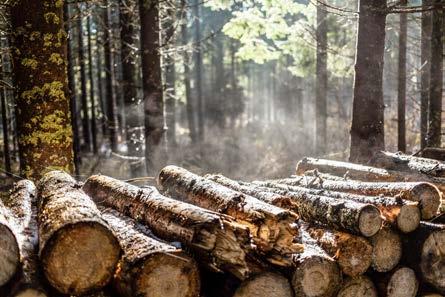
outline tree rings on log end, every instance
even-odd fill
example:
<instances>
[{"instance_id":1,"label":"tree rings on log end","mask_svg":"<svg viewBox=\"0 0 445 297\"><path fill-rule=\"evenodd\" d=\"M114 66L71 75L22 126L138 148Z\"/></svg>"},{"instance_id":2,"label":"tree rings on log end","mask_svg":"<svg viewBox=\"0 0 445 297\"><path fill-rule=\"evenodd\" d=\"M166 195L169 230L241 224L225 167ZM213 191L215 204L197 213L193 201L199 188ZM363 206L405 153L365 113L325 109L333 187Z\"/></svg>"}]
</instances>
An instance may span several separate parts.
<instances>
[{"instance_id":1,"label":"tree rings on log end","mask_svg":"<svg viewBox=\"0 0 445 297\"><path fill-rule=\"evenodd\" d=\"M18 269L20 262L20 256L18 243L16 238L14 234L9 227L3 224L0 224L0 286L5 285L14 275Z\"/></svg>"},{"instance_id":2,"label":"tree rings on log end","mask_svg":"<svg viewBox=\"0 0 445 297\"><path fill-rule=\"evenodd\" d=\"M417 296L417 293L419 284L416 277L415 273L411 268L404 267L395 271L391 277L388 284L387 289L387 297L413 297Z\"/></svg>"},{"instance_id":3,"label":"tree rings on log end","mask_svg":"<svg viewBox=\"0 0 445 297\"><path fill-rule=\"evenodd\" d=\"M433 232L428 236L423 245L421 253L421 261L420 265L423 277L425 281L426 281L442 292L445 292L445 230Z\"/></svg>"},{"instance_id":4,"label":"tree rings on log end","mask_svg":"<svg viewBox=\"0 0 445 297\"><path fill-rule=\"evenodd\" d=\"M377 291L372 281L368 277L364 276L359 276L359 277L346 280L342 288L336 297L378 297Z\"/></svg>"},{"instance_id":5,"label":"tree rings on log end","mask_svg":"<svg viewBox=\"0 0 445 297\"><path fill-rule=\"evenodd\" d=\"M293 297L293 292L291 286L286 278L278 274L267 272L253 277L243 282L237 290L234 295L234 297Z\"/></svg>"},{"instance_id":6,"label":"tree rings on log end","mask_svg":"<svg viewBox=\"0 0 445 297\"><path fill-rule=\"evenodd\" d=\"M68 225L67 225L56 232L42 250L41 257L43 264L43 269L46 277L51 285L64 294L73 294L80 295L105 286L113 276L114 268L118 263L120 256L120 247L118 241L107 228L101 224L96 222L82 222Z\"/></svg>"},{"instance_id":7,"label":"tree rings on log end","mask_svg":"<svg viewBox=\"0 0 445 297\"><path fill-rule=\"evenodd\" d=\"M440 192L437 187L429 183L422 183L415 186L412 192L413 195L420 204L421 210L422 219L429 220L436 216L439 210L441 203L441 196Z\"/></svg>"},{"instance_id":8,"label":"tree rings on log end","mask_svg":"<svg viewBox=\"0 0 445 297\"><path fill-rule=\"evenodd\" d=\"M418 207L413 205L405 205L401 207L399 215L397 217L397 226L400 231L404 233L409 233L415 231L419 226L421 218L421 213Z\"/></svg>"},{"instance_id":9,"label":"tree rings on log end","mask_svg":"<svg viewBox=\"0 0 445 297\"><path fill-rule=\"evenodd\" d=\"M334 295L338 290L342 281L341 273L338 266L333 260L329 261L327 258L314 256L307 259L298 266L292 278L292 283L296 296L319 297L329 297Z\"/></svg>"},{"instance_id":10,"label":"tree rings on log end","mask_svg":"<svg viewBox=\"0 0 445 297\"><path fill-rule=\"evenodd\" d=\"M200 288L199 271L195 262L191 259L180 254L176 255L165 253L154 253L146 258L135 281L137 296L158 297L192 297L199 296Z\"/></svg>"},{"instance_id":11,"label":"tree rings on log end","mask_svg":"<svg viewBox=\"0 0 445 297\"><path fill-rule=\"evenodd\" d=\"M376 235L371 238L371 242L373 247L372 263L372 267L378 272L386 272L390 271L397 266L401 258L402 254L402 242L399 234L388 228L382 228Z\"/></svg>"},{"instance_id":12,"label":"tree rings on log end","mask_svg":"<svg viewBox=\"0 0 445 297\"><path fill-rule=\"evenodd\" d=\"M383 220L381 216L381 213L378 208L372 205L367 205L367 206L363 208L360 214L359 223L359 229L362 235L368 237L370 237L374 235L380 230L383 223Z\"/></svg>"},{"instance_id":13,"label":"tree rings on log end","mask_svg":"<svg viewBox=\"0 0 445 297\"><path fill-rule=\"evenodd\" d=\"M46 297L49 296L45 293L41 291L34 289L27 289L13 296L16 297Z\"/></svg>"}]
</instances>

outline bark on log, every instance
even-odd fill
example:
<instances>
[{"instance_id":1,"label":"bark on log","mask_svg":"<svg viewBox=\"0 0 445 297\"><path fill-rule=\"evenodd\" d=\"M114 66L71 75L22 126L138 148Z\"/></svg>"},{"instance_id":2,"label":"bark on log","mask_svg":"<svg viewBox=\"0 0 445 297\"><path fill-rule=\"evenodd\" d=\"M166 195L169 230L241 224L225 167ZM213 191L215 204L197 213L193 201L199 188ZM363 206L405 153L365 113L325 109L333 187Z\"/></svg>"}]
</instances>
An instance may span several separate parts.
<instances>
[{"instance_id":1,"label":"bark on log","mask_svg":"<svg viewBox=\"0 0 445 297\"><path fill-rule=\"evenodd\" d=\"M277 265L287 266L292 265L292 261L282 261L284 255L290 255L303 251L302 245L294 242L295 236L299 233L294 224L299 217L294 213L261 201L251 196L235 191L203 177L194 174L182 168L174 166L168 166L161 170L158 179L158 183L162 191L171 195L175 198L181 200L218 212L232 216L240 223L248 226L254 242L261 252L269 254L272 258L268 257L268 260Z\"/></svg>"},{"instance_id":2,"label":"bark on log","mask_svg":"<svg viewBox=\"0 0 445 297\"><path fill-rule=\"evenodd\" d=\"M105 286L113 276L121 251L118 241L109 229L93 201L83 192L72 177L63 171L53 171L46 174L40 181L38 187L39 198L38 205L39 239L39 251L42 268L47 279L52 286L62 293L74 295L82 295L101 288Z\"/></svg>"},{"instance_id":3,"label":"bark on log","mask_svg":"<svg viewBox=\"0 0 445 297\"><path fill-rule=\"evenodd\" d=\"M346 233L330 230L316 226L317 227L311 226L306 228L310 236L332 257L336 259L339 266L344 274L348 276L355 277L364 274L368 269L371 266L373 253L373 248L369 242L364 238Z\"/></svg>"},{"instance_id":4,"label":"bark on log","mask_svg":"<svg viewBox=\"0 0 445 297\"><path fill-rule=\"evenodd\" d=\"M341 192L337 192L321 189L306 188L297 186L292 186L285 184L281 184L274 182L253 182L257 185L285 190L286 190L301 194L308 194L320 196L324 196L337 199L349 200L361 203L374 205L379 208L381 213L387 222L394 226L404 233L408 233L414 231L420 225L421 214L418 202L407 201L402 199L380 196L366 196Z\"/></svg>"},{"instance_id":5,"label":"bark on log","mask_svg":"<svg viewBox=\"0 0 445 297\"><path fill-rule=\"evenodd\" d=\"M419 173L431 176L438 177L445 177L445 163L435 160L426 158L411 156L401 153L379 152L372 157L370 164L374 166L391 170L406 172Z\"/></svg>"},{"instance_id":6,"label":"bark on log","mask_svg":"<svg viewBox=\"0 0 445 297\"><path fill-rule=\"evenodd\" d=\"M382 220L380 211L373 205L359 203L352 201L331 198L324 196L314 195L303 192L297 193L282 189L269 188L261 185L241 182L234 183L223 182L224 178L217 178L217 180L225 185L244 192L247 186L249 188L249 192L259 199L265 199L264 201L269 201L264 198L269 193L273 193L277 195L274 201L280 201L280 206L298 213L303 220L307 222L314 223L318 222L334 229L342 229L357 234L362 234L365 236L371 236L378 232L382 225Z\"/></svg>"},{"instance_id":7,"label":"bark on log","mask_svg":"<svg viewBox=\"0 0 445 297\"><path fill-rule=\"evenodd\" d=\"M419 287L419 283L416 276L415 272L411 268L405 267L400 267L390 272L386 273L372 273L371 276L378 291L380 296L395 297L416 297L418 292Z\"/></svg>"},{"instance_id":8,"label":"bark on log","mask_svg":"<svg viewBox=\"0 0 445 297\"><path fill-rule=\"evenodd\" d=\"M284 277L279 274L268 272L254 276L243 282L239 288L236 291L233 297L293 297L293 292L288 280Z\"/></svg>"},{"instance_id":9,"label":"bark on log","mask_svg":"<svg viewBox=\"0 0 445 297\"><path fill-rule=\"evenodd\" d=\"M335 295L338 291L342 282L342 276L339 268L335 260L326 253L318 244L315 240L311 238L307 231L300 229L302 240L305 246L304 252L298 255L296 269L292 276L291 283L296 296L307 297L330 297Z\"/></svg>"},{"instance_id":10,"label":"bark on log","mask_svg":"<svg viewBox=\"0 0 445 297\"><path fill-rule=\"evenodd\" d=\"M121 296L129 297L138 296L162 297L166 296L173 297L177 296L188 297L194 297L199 295L200 288L199 272L195 261L175 247L149 236L149 230L138 224L133 219L124 216L115 210L107 208L100 207L103 217L117 237L123 250L124 254L119 264L119 269L116 273L115 278L116 287Z\"/></svg>"},{"instance_id":11,"label":"bark on log","mask_svg":"<svg viewBox=\"0 0 445 297\"><path fill-rule=\"evenodd\" d=\"M371 182L428 182L434 184L441 192L445 191L445 178L428 176L420 173L404 172L389 170L345 162L311 158L305 158L298 163L296 171L298 175L303 175L306 171L317 170L324 173L327 173L345 177L352 179Z\"/></svg>"},{"instance_id":12,"label":"bark on log","mask_svg":"<svg viewBox=\"0 0 445 297\"><path fill-rule=\"evenodd\" d=\"M18 238L21 262L21 268L7 289L9 293L5 295L10 297L21 296L36 296L40 297L49 296L44 288L38 258L38 232L37 219L36 190L35 186L30 180L22 180L15 184L12 190L5 201L5 205L8 209L10 214L10 220L14 225L18 233L17 240Z\"/></svg>"},{"instance_id":13,"label":"bark on log","mask_svg":"<svg viewBox=\"0 0 445 297\"><path fill-rule=\"evenodd\" d=\"M274 182L297 186L299 186L337 191L369 196L378 196L380 195L399 198L410 201L419 202L423 219L428 220L434 217L438 212L441 202L441 194L437 187L430 183L422 182L371 182L352 180L348 180L328 174L320 173L316 171L309 171L303 176L293 176L292 178L276 180Z\"/></svg>"},{"instance_id":14,"label":"bark on log","mask_svg":"<svg viewBox=\"0 0 445 297\"><path fill-rule=\"evenodd\" d=\"M7 218L9 217L9 213L0 199L0 286L5 285L14 275L17 271L19 267L20 261L20 256L19 247L17 239L17 232L14 231L14 228Z\"/></svg>"},{"instance_id":15,"label":"bark on log","mask_svg":"<svg viewBox=\"0 0 445 297\"><path fill-rule=\"evenodd\" d=\"M370 238L370 241L373 247L372 264L373 269L378 272L386 272L390 271L396 267L399 263L401 259L402 255L402 240L399 234L392 230L388 227L383 227L377 234Z\"/></svg>"},{"instance_id":16,"label":"bark on log","mask_svg":"<svg viewBox=\"0 0 445 297\"><path fill-rule=\"evenodd\" d=\"M445 149L441 148L427 147L428 148L424 148L419 154L421 157L431 159L442 161L445 161Z\"/></svg>"},{"instance_id":17,"label":"bark on log","mask_svg":"<svg viewBox=\"0 0 445 297\"><path fill-rule=\"evenodd\" d=\"M367 277L362 275L356 278L350 278L345 281L343 286L336 297L378 297L377 291L375 286L371 280Z\"/></svg>"},{"instance_id":18,"label":"bark on log","mask_svg":"<svg viewBox=\"0 0 445 297\"><path fill-rule=\"evenodd\" d=\"M143 189L117 180L109 177L96 175L89 178L83 186L84 191L90 195L97 203L111 207L132 218L147 225L157 237L170 241L179 241L207 260L203 262L214 270L221 271L228 271L243 280L259 270L250 260L250 235L247 228L238 224L230 217L207 210L163 196L153 187Z\"/></svg>"}]
</instances>

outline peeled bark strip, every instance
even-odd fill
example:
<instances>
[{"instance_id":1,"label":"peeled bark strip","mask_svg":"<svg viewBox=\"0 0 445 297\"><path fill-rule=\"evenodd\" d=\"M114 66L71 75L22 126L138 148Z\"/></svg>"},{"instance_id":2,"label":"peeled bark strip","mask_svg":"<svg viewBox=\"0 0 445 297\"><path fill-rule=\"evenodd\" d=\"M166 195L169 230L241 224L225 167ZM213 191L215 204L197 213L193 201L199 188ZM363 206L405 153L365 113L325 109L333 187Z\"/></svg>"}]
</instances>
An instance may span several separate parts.
<instances>
[{"instance_id":1,"label":"peeled bark strip","mask_svg":"<svg viewBox=\"0 0 445 297\"><path fill-rule=\"evenodd\" d=\"M19 243L21 263L21 269L9 287L7 296L36 296L40 297L49 296L46 292L42 284L42 277L39 265L38 256L38 233L37 218L36 195L36 189L34 184L28 180L22 180L15 184L7 199L5 201L5 205L10 212L10 219L16 227L18 234L17 238Z\"/></svg>"},{"instance_id":2,"label":"peeled bark strip","mask_svg":"<svg viewBox=\"0 0 445 297\"><path fill-rule=\"evenodd\" d=\"M311 238L307 232L304 229L301 233L305 247L304 253L298 255L296 269L292 276L291 283L296 296L307 297L329 297L334 296L339 289L342 281L342 276L339 268L335 260L331 257L319 246L315 240Z\"/></svg>"},{"instance_id":3,"label":"peeled bark strip","mask_svg":"<svg viewBox=\"0 0 445 297\"><path fill-rule=\"evenodd\" d=\"M343 176L352 179L370 182L428 182L434 184L441 191L445 191L445 178L428 176L420 173L406 172L395 171L345 162L311 158L305 158L299 162L296 169L298 175L303 175L306 171L317 170L324 173L327 173L339 176Z\"/></svg>"},{"instance_id":4,"label":"peeled bark strip","mask_svg":"<svg viewBox=\"0 0 445 297\"><path fill-rule=\"evenodd\" d=\"M422 218L428 220L434 217L438 212L441 202L441 194L435 185L430 183L422 182L369 182L343 179L329 174L320 173L316 171L309 171L303 176L294 176L291 178L276 180L273 182L297 186L329 190L369 196L384 196L395 197L411 201L418 202L421 209Z\"/></svg>"},{"instance_id":5,"label":"peeled bark strip","mask_svg":"<svg viewBox=\"0 0 445 297\"><path fill-rule=\"evenodd\" d=\"M53 171L44 175L38 186L39 200L38 205L39 243L41 264L45 275L50 284L63 294L81 295L104 287L113 276L121 251L117 240L109 229L105 221L101 218L101 214L94 203L79 187L74 179L66 173L61 171Z\"/></svg>"},{"instance_id":6,"label":"peeled bark strip","mask_svg":"<svg viewBox=\"0 0 445 297\"><path fill-rule=\"evenodd\" d=\"M194 174L182 168L174 166L168 166L161 170L158 179L158 183L162 191L170 194L175 198L218 212L232 216L239 222L248 226L254 242L258 247L261 252L270 253L272 257L278 255L279 260L270 259L274 264L286 266L292 265L291 261L281 261L282 255L291 254L302 252L302 244L294 243L294 239L298 232L293 226L298 217L295 213L277 207L259 200L251 196L243 194L223 186L217 183Z\"/></svg>"},{"instance_id":7,"label":"peeled bark strip","mask_svg":"<svg viewBox=\"0 0 445 297\"><path fill-rule=\"evenodd\" d=\"M273 193L291 199L281 206L299 214L304 221L314 223L318 222L331 228L336 229L341 229L356 234L367 236L372 236L378 232L382 225L382 220L380 211L374 206L369 204L364 204L353 201L332 198L324 196L309 194L305 192L294 192L283 189L265 187L264 184L252 183L253 184L238 182L242 185L247 185L256 191L255 197L262 199L266 193ZM291 205L286 205L289 201Z\"/></svg>"},{"instance_id":8,"label":"peeled bark strip","mask_svg":"<svg viewBox=\"0 0 445 297\"><path fill-rule=\"evenodd\" d=\"M387 227L383 227L374 237L373 235L370 240L373 247L372 262L372 266L376 272L386 272L390 271L396 267L399 263L402 256L402 241L400 235L394 231Z\"/></svg>"},{"instance_id":9,"label":"peeled bark strip","mask_svg":"<svg viewBox=\"0 0 445 297\"><path fill-rule=\"evenodd\" d=\"M236 291L233 297L293 297L293 292L288 280L284 277L275 273L267 272L255 276L243 282L241 285Z\"/></svg>"},{"instance_id":10,"label":"peeled bark strip","mask_svg":"<svg viewBox=\"0 0 445 297\"><path fill-rule=\"evenodd\" d=\"M345 281L343 286L336 297L378 297L377 291L372 281L367 277L362 275L356 278L350 278Z\"/></svg>"},{"instance_id":11,"label":"peeled bark strip","mask_svg":"<svg viewBox=\"0 0 445 297\"><path fill-rule=\"evenodd\" d=\"M406 172L420 173L436 177L445 177L445 163L435 160L426 158L411 156L401 153L379 152L374 155L375 156L371 159L370 163L377 167L386 168L384 169Z\"/></svg>"},{"instance_id":12,"label":"peeled bark strip","mask_svg":"<svg viewBox=\"0 0 445 297\"><path fill-rule=\"evenodd\" d=\"M132 219L124 216L112 209L106 208L100 208L103 217L117 237L122 247L124 254L119 264L119 269L115 277L116 286L121 296L125 296L129 297L138 296L162 297L166 296L173 297L177 296L186 297L194 297L199 295L200 289L199 271L194 260L184 254L175 247L155 239L147 235L147 230L145 230Z\"/></svg>"},{"instance_id":13,"label":"peeled bark strip","mask_svg":"<svg viewBox=\"0 0 445 297\"><path fill-rule=\"evenodd\" d=\"M19 247L16 234L13 230L15 229L7 219L7 217L10 215L0 199L0 286L5 285L14 275L18 269L20 262L20 256Z\"/></svg>"},{"instance_id":14,"label":"peeled bark strip","mask_svg":"<svg viewBox=\"0 0 445 297\"><path fill-rule=\"evenodd\" d=\"M364 238L341 232L328 230L324 228L316 227L307 227L307 231L312 238L316 240L319 245L332 257L336 259L339 266L343 273L348 276L355 277L361 275L366 272L371 265L372 262L373 248L369 242Z\"/></svg>"},{"instance_id":15,"label":"peeled bark strip","mask_svg":"<svg viewBox=\"0 0 445 297\"><path fill-rule=\"evenodd\" d=\"M281 184L274 182L254 182L254 183L262 186L291 191L295 193L316 195L345 200L349 200L365 204L369 204L377 206L387 222L393 225L404 233L408 233L414 231L419 226L421 217L419 206L417 202L406 201L402 199L395 199L390 197L378 196L366 196L348 193L328 191L330 190L306 188L297 186L292 186L285 184Z\"/></svg>"},{"instance_id":16,"label":"peeled bark strip","mask_svg":"<svg viewBox=\"0 0 445 297\"><path fill-rule=\"evenodd\" d=\"M143 189L109 177L96 175L89 178L83 186L84 191L90 195L96 202L113 208L147 225L157 237L171 241L179 241L184 244L202 257L207 257L203 262L217 270L229 271L240 279L244 279L255 272L257 268L248 259L250 244L250 236L247 228L236 223L232 218L163 196L153 187Z\"/></svg>"}]
</instances>

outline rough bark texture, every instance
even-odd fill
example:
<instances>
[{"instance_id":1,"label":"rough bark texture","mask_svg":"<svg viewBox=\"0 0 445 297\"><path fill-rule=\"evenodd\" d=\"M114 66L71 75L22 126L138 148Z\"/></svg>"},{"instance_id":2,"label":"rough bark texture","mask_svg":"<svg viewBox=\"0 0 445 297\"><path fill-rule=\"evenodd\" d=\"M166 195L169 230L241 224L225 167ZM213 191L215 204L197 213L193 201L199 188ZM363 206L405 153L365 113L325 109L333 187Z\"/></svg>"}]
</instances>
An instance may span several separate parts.
<instances>
[{"instance_id":1,"label":"rough bark texture","mask_svg":"<svg viewBox=\"0 0 445 297\"><path fill-rule=\"evenodd\" d=\"M142 189L105 176L93 176L88 179L83 188L96 202L113 208L135 219L144 223L159 237L171 241L179 241L205 259L203 262L215 270L229 271L239 278L244 279L257 270L249 261L248 257L250 241L248 229L238 225L229 217L222 215L185 203L163 196L154 188Z\"/></svg>"},{"instance_id":2,"label":"rough bark texture","mask_svg":"<svg viewBox=\"0 0 445 297\"><path fill-rule=\"evenodd\" d=\"M407 201L399 198L395 198L380 196L367 196L348 193L338 192L326 190L321 187L315 188L308 188L296 186L292 186L287 184L281 184L273 181L271 182L253 182L256 184L268 187L291 191L296 193L307 194L330 197L331 198L354 201L360 203L374 205L378 207L386 222L397 228L404 233L408 233L414 231L419 226L421 217L420 207L418 202ZM285 182L287 180L281 180Z\"/></svg>"},{"instance_id":3,"label":"rough bark texture","mask_svg":"<svg viewBox=\"0 0 445 297\"><path fill-rule=\"evenodd\" d=\"M426 10L422 12L421 21L421 66L422 64L421 73L421 81L420 112L420 128L421 148L425 148L427 146L428 120L429 92L430 79L431 59L431 46L432 14L430 10ZM423 0L422 2L423 6L427 8L431 4L432 0Z\"/></svg>"},{"instance_id":4,"label":"rough bark texture","mask_svg":"<svg viewBox=\"0 0 445 297\"><path fill-rule=\"evenodd\" d=\"M370 241L373 247L372 264L373 269L378 272L386 272L390 271L396 267L399 263L401 259L402 255L402 241L400 235L394 231L387 227L383 227L375 236L371 237Z\"/></svg>"},{"instance_id":5,"label":"rough bark texture","mask_svg":"<svg viewBox=\"0 0 445 297\"><path fill-rule=\"evenodd\" d=\"M288 280L284 277L279 274L267 272L254 276L248 280L244 281L241 285L236 291L233 297L293 297L293 292Z\"/></svg>"},{"instance_id":6,"label":"rough bark texture","mask_svg":"<svg viewBox=\"0 0 445 297\"><path fill-rule=\"evenodd\" d=\"M162 191L170 194L175 198L186 201L211 210L229 215L233 217L242 224L248 226L254 241L260 251L266 253L270 253L269 259L276 264L281 265L287 265L292 263L282 262L282 255L297 253L302 251L302 245L294 242L294 238L299 232L293 225L299 217L295 213L279 208L259 200L255 198L233 190L203 177L196 175L182 168L174 166L168 166L161 170L158 179L158 183ZM276 255L277 261L272 260Z\"/></svg>"},{"instance_id":7,"label":"rough bark texture","mask_svg":"<svg viewBox=\"0 0 445 297\"><path fill-rule=\"evenodd\" d=\"M70 116L70 103L68 95L68 81L66 67L66 35L63 25L63 7L64 1L54 1L44 0L40 1L26 0L13 1L11 9L11 21L13 32L12 53L14 65L15 82L17 91L16 102L17 127L22 176L36 180L48 170L61 169L71 172L73 168L72 130Z\"/></svg>"},{"instance_id":8,"label":"rough bark texture","mask_svg":"<svg viewBox=\"0 0 445 297\"><path fill-rule=\"evenodd\" d=\"M356 162L367 162L374 152L384 149L385 145L384 136L384 113L383 90L382 82L383 76L384 52L385 42L386 4L386 0L377 0L371 1L359 0L359 14L355 71L353 109L351 132L351 141L350 160ZM373 35L373 39L368 37Z\"/></svg>"},{"instance_id":9,"label":"rough bark texture","mask_svg":"<svg viewBox=\"0 0 445 297\"><path fill-rule=\"evenodd\" d=\"M335 295L341 286L342 278L341 272L335 260L326 253L318 244L315 240L311 238L306 229L301 228L302 240L305 246L304 252L298 255L297 260L296 268L291 280L292 286L296 295L304 297L330 297Z\"/></svg>"},{"instance_id":10,"label":"rough bark texture","mask_svg":"<svg viewBox=\"0 0 445 297\"><path fill-rule=\"evenodd\" d=\"M420 152L419 151L419 156L426 158L433 159L441 161L445 161L445 149L441 148L427 147Z\"/></svg>"},{"instance_id":11,"label":"rough bark texture","mask_svg":"<svg viewBox=\"0 0 445 297\"><path fill-rule=\"evenodd\" d=\"M300 186L319 189L323 189L340 192L344 192L368 196L381 196L392 197L415 202L419 202L422 218L426 220L433 218L438 212L441 202L441 193L433 184L422 182L371 182L352 180L341 178L327 174L320 173L316 171L311 172L306 172L304 176L293 176L292 178L276 180L274 182L290 185Z\"/></svg>"},{"instance_id":12,"label":"rough bark texture","mask_svg":"<svg viewBox=\"0 0 445 297\"><path fill-rule=\"evenodd\" d=\"M118 239L123 250L124 254L119 264L119 269L115 277L116 286L121 296L154 296L158 297L169 296L173 297L177 296L190 297L198 296L200 289L199 272L195 262L175 247L166 243L162 242L150 235L149 230L138 224L132 219L124 216L118 212L112 209L100 207L103 217L110 227Z\"/></svg>"},{"instance_id":13,"label":"rough bark texture","mask_svg":"<svg viewBox=\"0 0 445 297\"><path fill-rule=\"evenodd\" d=\"M93 202L79 187L74 179L66 173L59 171L53 171L48 173L40 180L38 188L39 195L38 208L39 234L39 252L43 271L49 283L59 291L66 294L81 295L105 286L112 277L120 255L119 243L110 230Z\"/></svg>"},{"instance_id":14,"label":"rough bark texture","mask_svg":"<svg viewBox=\"0 0 445 297\"><path fill-rule=\"evenodd\" d=\"M361 275L366 272L371 265L373 252L373 248L369 242L364 238L359 236L355 236L350 234L331 230L317 226L313 227L307 227L307 231L312 238L332 257L336 259L339 266L343 273L348 276L355 277Z\"/></svg>"},{"instance_id":15,"label":"rough bark texture","mask_svg":"<svg viewBox=\"0 0 445 297\"><path fill-rule=\"evenodd\" d=\"M375 286L371 280L367 277L362 275L356 278L350 278L345 281L342 287L337 296L338 297L377 297L378 295L377 290Z\"/></svg>"}]
</instances>

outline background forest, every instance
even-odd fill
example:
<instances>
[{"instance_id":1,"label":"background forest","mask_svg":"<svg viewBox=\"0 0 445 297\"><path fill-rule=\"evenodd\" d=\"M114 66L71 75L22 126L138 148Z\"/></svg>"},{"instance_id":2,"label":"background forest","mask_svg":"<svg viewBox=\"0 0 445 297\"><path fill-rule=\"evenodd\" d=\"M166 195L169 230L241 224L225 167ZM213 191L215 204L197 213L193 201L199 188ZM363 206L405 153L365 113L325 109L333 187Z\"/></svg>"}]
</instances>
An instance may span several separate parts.
<instances>
[{"instance_id":1,"label":"background forest","mask_svg":"<svg viewBox=\"0 0 445 297\"><path fill-rule=\"evenodd\" d=\"M355 0L332 0L328 2L313 0L254 0L242 1L220 0L166 0L162 1L108 0L63 3L64 20L55 21L56 17L42 11L41 20L66 30L68 38L66 62L60 55L17 54L18 8L14 7L11 15L9 1L3 1L1 97L3 174L10 176L33 176L33 166L26 155L20 133L38 126L47 132L59 124L56 117L49 119L47 124L23 116L26 110L38 108L26 101L21 84L30 72L42 72L40 59L51 61L53 69L66 63L69 83L75 170L76 176L81 177L99 172L123 179L152 175L165 164L175 164L200 172L220 172L236 178L271 177L288 175L292 171L296 161L304 156L321 156L346 160L349 154L356 54L360 49L357 42L357 29L362 9ZM366 38L370 41L384 39L384 61L372 60L383 67L382 87L384 104L384 125L386 149L414 152L427 145L440 146L440 129L442 82L442 52L443 18L441 10L435 8L442 2L415 1L390 3L374 1L377 8L382 4L384 17L383 32L371 27ZM32 31L28 36L28 44L38 44L39 37L48 43L52 36L34 36ZM379 81L370 71L368 88L378 93ZM427 131L436 131L439 120L439 141L428 138ZM356 113L368 114L376 122L383 121L367 108ZM28 139L27 144L44 143L45 136L37 135L38 140ZM439 111L439 119L432 115L428 123L428 108ZM40 50L29 45L29 52L34 53ZM49 94L59 89L53 84ZM45 1L55 2L56 9L63 1ZM64 36L55 37L60 43ZM14 70L14 64L23 69Z\"/></svg>"}]
</instances>

